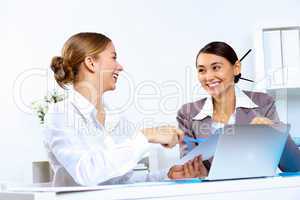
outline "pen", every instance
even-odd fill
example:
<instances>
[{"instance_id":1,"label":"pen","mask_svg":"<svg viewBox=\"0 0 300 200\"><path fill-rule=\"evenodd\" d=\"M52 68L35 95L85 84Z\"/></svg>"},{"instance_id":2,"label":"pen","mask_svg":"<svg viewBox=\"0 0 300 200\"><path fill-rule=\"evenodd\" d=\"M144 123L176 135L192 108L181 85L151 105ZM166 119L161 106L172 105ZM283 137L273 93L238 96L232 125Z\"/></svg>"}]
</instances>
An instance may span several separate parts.
<instances>
[{"instance_id":1,"label":"pen","mask_svg":"<svg viewBox=\"0 0 300 200\"><path fill-rule=\"evenodd\" d=\"M195 140L197 139L197 138L194 131L192 129L192 135ZM198 146L198 143L199 142L195 141L195 145Z\"/></svg>"},{"instance_id":2,"label":"pen","mask_svg":"<svg viewBox=\"0 0 300 200\"><path fill-rule=\"evenodd\" d=\"M253 49L249 49L246 53L240 60L240 63L252 50ZM246 78L240 77L240 79L245 80L250 82L254 82L254 81Z\"/></svg>"},{"instance_id":3,"label":"pen","mask_svg":"<svg viewBox=\"0 0 300 200\"><path fill-rule=\"evenodd\" d=\"M252 50L253 49L249 49L246 53L240 60L240 63Z\"/></svg>"},{"instance_id":4,"label":"pen","mask_svg":"<svg viewBox=\"0 0 300 200\"><path fill-rule=\"evenodd\" d=\"M187 146L189 150L189 151L193 149L194 148L192 144L195 144L195 146L198 146L199 144L207 141L207 138L197 138L194 133L190 132L192 133L192 136L189 136L185 135L183 139L184 142Z\"/></svg>"}]
</instances>

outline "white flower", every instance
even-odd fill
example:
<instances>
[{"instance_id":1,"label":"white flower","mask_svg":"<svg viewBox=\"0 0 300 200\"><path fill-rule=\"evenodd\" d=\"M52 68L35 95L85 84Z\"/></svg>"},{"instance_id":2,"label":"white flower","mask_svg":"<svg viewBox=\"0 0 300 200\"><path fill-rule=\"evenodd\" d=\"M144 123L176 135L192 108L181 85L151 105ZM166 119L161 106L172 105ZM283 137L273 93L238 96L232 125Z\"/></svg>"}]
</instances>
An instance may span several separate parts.
<instances>
[{"instance_id":1,"label":"white flower","mask_svg":"<svg viewBox=\"0 0 300 200\"><path fill-rule=\"evenodd\" d=\"M44 117L48 110L50 104L56 103L61 101L64 100L65 96L62 94L58 94L58 92L57 91L53 91L53 92L46 96L45 96L43 100L39 100L32 102L32 108L35 112L37 115L39 119L41 124L45 123L44 122Z\"/></svg>"}]
</instances>

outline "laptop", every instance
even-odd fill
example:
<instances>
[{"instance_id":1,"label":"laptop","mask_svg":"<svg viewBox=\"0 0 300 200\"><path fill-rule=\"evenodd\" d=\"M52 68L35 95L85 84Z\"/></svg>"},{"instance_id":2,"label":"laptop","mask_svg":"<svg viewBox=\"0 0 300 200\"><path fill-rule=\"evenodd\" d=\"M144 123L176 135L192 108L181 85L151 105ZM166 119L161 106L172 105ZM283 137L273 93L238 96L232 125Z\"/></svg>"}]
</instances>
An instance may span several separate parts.
<instances>
[{"instance_id":1,"label":"laptop","mask_svg":"<svg viewBox=\"0 0 300 200\"><path fill-rule=\"evenodd\" d=\"M279 124L281 125L227 125L223 128L219 129L214 133L218 135L218 139L214 156L208 176L203 180L217 180L238 179L249 178L268 177L275 176L278 165L287 140L288 134L290 129L290 125Z\"/></svg>"}]
</instances>

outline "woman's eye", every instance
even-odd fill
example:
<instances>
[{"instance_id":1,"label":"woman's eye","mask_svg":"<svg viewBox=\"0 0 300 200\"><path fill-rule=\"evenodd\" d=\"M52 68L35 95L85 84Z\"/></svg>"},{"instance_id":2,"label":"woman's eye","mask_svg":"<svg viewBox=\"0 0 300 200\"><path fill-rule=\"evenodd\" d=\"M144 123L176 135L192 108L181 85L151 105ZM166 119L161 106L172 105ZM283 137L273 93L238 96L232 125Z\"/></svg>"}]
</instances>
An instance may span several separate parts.
<instances>
[{"instance_id":1,"label":"woman's eye","mask_svg":"<svg viewBox=\"0 0 300 200\"><path fill-rule=\"evenodd\" d=\"M204 71L204 69L198 69L199 74L200 73L203 73Z\"/></svg>"},{"instance_id":2,"label":"woman's eye","mask_svg":"<svg viewBox=\"0 0 300 200\"><path fill-rule=\"evenodd\" d=\"M220 69L222 67L220 66L216 65L218 66L213 66L213 70L216 71Z\"/></svg>"}]
</instances>

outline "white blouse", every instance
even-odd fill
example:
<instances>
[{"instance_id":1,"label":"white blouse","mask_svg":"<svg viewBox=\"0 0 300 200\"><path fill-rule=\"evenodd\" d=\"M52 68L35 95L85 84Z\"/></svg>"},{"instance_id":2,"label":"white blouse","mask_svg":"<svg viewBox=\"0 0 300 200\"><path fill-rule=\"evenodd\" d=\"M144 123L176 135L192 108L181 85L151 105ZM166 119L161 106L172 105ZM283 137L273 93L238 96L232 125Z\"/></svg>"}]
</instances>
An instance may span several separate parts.
<instances>
[{"instance_id":1,"label":"white blouse","mask_svg":"<svg viewBox=\"0 0 300 200\"><path fill-rule=\"evenodd\" d=\"M51 166L54 171L54 178L53 185L58 186L83 185L90 185L122 183L127 182L130 178L132 169L136 166L137 162L141 160L149 150L149 143L143 134L135 128L134 124L123 118L113 115L106 115L105 126L102 126L97 120L96 116L97 112L95 107L83 96L71 88L68 92L68 96L64 101L57 103L50 107L45 117L45 138L44 143L48 151Z\"/></svg>"},{"instance_id":2,"label":"white blouse","mask_svg":"<svg viewBox=\"0 0 300 200\"><path fill-rule=\"evenodd\" d=\"M236 101L235 110L233 114L231 115L229 120L227 124L235 124L236 118L236 109L239 108L255 108L260 107L252 101L238 86L236 86L234 87L235 91L235 95ZM201 120L208 116L212 118L213 114L213 100L212 96L208 96L207 99L204 104L203 107L199 113L194 117L193 116L193 120ZM217 127L223 126L221 122L219 126L217 122L216 122L212 122L214 123L213 125Z\"/></svg>"}]
</instances>

